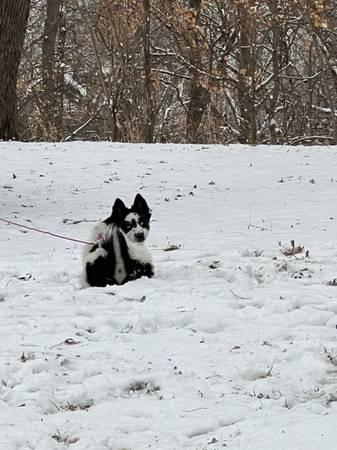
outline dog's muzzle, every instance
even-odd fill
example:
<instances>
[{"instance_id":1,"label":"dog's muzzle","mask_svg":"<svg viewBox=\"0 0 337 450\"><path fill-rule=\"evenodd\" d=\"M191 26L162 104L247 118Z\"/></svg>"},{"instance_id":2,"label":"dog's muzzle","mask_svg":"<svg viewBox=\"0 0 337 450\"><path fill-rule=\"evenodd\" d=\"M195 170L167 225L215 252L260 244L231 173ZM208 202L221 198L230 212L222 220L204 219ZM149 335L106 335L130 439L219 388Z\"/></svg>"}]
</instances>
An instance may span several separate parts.
<instances>
[{"instance_id":1,"label":"dog's muzzle","mask_svg":"<svg viewBox=\"0 0 337 450\"><path fill-rule=\"evenodd\" d=\"M143 242L145 240L145 236L144 233L135 233L134 237L137 242Z\"/></svg>"}]
</instances>

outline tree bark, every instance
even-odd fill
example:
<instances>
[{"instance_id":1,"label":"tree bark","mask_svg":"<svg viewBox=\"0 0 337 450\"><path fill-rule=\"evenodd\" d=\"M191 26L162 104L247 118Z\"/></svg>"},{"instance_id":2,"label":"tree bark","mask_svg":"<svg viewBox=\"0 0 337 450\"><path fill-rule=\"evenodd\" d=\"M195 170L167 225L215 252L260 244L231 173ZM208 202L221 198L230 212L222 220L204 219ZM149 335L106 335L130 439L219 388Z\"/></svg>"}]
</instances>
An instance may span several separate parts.
<instances>
[{"instance_id":1,"label":"tree bark","mask_svg":"<svg viewBox=\"0 0 337 450\"><path fill-rule=\"evenodd\" d=\"M278 11L278 0L269 0L269 6L272 16L272 22L271 26L272 36L272 55L273 77L273 85L270 98L269 105L269 120L270 140L271 144L277 144L278 142L277 138L275 117L279 94L281 85L280 74L280 64L281 42L280 17Z\"/></svg>"},{"instance_id":2,"label":"tree bark","mask_svg":"<svg viewBox=\"0 0 337 450\"><path fill-rule=\"evenodd\" d=\"M255 104L255 52L254 48L255 42L255 21L251 7L254 4L253 0L249 0L247 3L238 5L238 20L240 35L239 41L240 47L239 74L239 81L238 85L239 93L239 100L241 120L240 128L241 140L242 143L257 144L257 130Z\"/></svg>"},{"instance_id":3,"label":"tree bark","mask_svg":"<svg viewBox=\"0 0 337 450\"><path fill-rule=\"evenodd\" d=\"M59 15L61 0L47 0L46 17L44 27L44 34L42 44L42 87L43 91L42 98L42 123L44 130L45 138L53 140L56 139L57 135L55 124L56 106L57 102L56 77L56 42L60 19Z\"/></svg>"},{"instance_id":4,"label":"tree bark","mask_svg":"<svg viewBox=\"0 0 337 450\"><path fill-rule=\"evenodd\" d=\"M151 26L150 17L151 11L150 6L150 0L143 0L144 16L143 44L144 60L144 92L145 114L145 121L143 135L144 142L149 143L153 143L154 134L155 118L154 101L153 97L154 93L154 88L152 80L152 75L151 71L152 65L150 47L150 42Z\"/></svg>"},{"instance_id":5,"label":"tree bark","mask_svg":"<svg viewBox=\"0 0 337 450\"><path fill-rule=\"evenodd\" d=\"M17 102L16 85L21 54L30 7L30 0L1 0L0 3L0 139L7 140L18 138L17 114Z\"/></svg>"},{"instance_id":6,"label":"tree bark","mask_svg":"<svg viewBox=\"0 0 337 450\"><path fill-rule=\"evenodd\" d=\"M57 140L61 140L63 136L64 122L63 124L64 110L64 100L65 82L64 78L65 74L65 58L66 36L66 17L64 0L61 0L60 4L59 13L59 29L57 46L56 50L57 58L57 66L55 67L56 73L56 80L55 84L56 92L57 99L55 107L55 125Z\"/></svg>"},{"instance_id":7,"label":"tree bark","mask_svg":"<svg viewBox=\"0 0 337 450\"><path fill-rule=\"evenodd\" d=\"M190 62L191 66L190 70L191 78L189 101L186 120L186 140L190 143L197 143L200 141L199 134L199 129L204 113L206 110L210 100L210 95L208 89L202 82L200 74L200 70L202 66L202 53L200 40L198 35L199 33L198 29L202 4L202 0L190 0L190 6L193 17L192 34L190 54Z\"/></svg>"}]
</instances>

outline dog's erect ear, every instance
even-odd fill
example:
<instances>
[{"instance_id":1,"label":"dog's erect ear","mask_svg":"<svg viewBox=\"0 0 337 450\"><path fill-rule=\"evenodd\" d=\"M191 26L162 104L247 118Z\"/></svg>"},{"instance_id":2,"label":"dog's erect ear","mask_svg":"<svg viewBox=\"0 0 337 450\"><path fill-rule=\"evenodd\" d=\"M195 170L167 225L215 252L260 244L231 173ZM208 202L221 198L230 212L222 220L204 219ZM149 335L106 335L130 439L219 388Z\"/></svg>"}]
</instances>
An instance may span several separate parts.
<instances>
[{"instance_id":1,"label":"dog's erect ear","mask_svg":"<svg viewBox=\"0 0 337 450\"><path fill-rule=\"evenodd\" d=\"M112 215L115 221L118 223L123 220L127 213L127 209L124 203L121 199L117 198L115 201L115 202L112 209Z\"/></svg>"},{"instance_id":2,"label":"dog's erect ear","mask_svg":"<svg viewBox=\"0 0 337 450\"><path fill-rule=\"evenodd\" d=\"M134 201L132 208L132 210L145 214L150 214L150 210L144 198L138 193L135 198Z\"/></svg>"}]
</instances>

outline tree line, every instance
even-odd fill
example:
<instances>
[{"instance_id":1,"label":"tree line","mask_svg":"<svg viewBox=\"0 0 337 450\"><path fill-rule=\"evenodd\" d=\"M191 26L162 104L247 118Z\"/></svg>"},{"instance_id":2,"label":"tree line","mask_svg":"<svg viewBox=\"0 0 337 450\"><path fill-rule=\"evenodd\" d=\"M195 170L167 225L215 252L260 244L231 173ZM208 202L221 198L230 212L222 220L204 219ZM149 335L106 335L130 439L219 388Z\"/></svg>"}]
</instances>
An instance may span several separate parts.
<instances>
[{"instance_id":1,"label":"tree line","mask_svg":"<svg viewBox=\"0 0 337 450\"><path fill-rule=\"evenodd\" d=\"M68 141L75 139L139 142L235 143L258 144L337 144L337 2L332 0L23 0L1 0L0 5L0 67L5 68L0 75L0 139L20 138L26 140Z\"/></svg>"}]
</instances>

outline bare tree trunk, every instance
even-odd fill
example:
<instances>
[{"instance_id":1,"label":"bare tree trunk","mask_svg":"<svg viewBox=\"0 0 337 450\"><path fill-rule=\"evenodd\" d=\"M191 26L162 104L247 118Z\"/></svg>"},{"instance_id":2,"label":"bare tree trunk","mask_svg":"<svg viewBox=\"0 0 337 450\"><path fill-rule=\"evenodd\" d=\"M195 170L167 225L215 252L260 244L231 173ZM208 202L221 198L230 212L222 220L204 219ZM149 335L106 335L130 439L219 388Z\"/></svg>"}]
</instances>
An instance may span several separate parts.
<instances>
[{"instance_id":1,"label":"bare tree trunk","mask_svg":"<svg viewBox=\"0 0 337 450\"><path fill-rule=\"evenodd\" d=\"M323 51L317 38L315 36L313 40L316 47L317 54L320 64L322 68L326 67L326 70L322 70L323 79L327 82L322 84L322 90L324 93L328 102L330 109L330 114L333 133L334 139L334 144L337 144L337 132L336 113L335 109L333 96L331 93L329 84L328 80L328 76L327 72L331 70L328 60L326 66L324 63L324 56L326 57Z\"/></svg>"},{"instance_id":2,"label":"bare tree trunk","mask_svg":"<svg viewBox=\"0 0 337 450\"><path fill-rule=\"evenodd\" d=\"M144 16L143 44L144 54L144 92L145 114L145 121L143 133L144 142L149 143L153 143L155 120L155 115L153 95L154 85L153 87L151 68L152 64L151 61L150 42L151 26L150 17L151 9L150 0L143 0Z\"/></svg>"},{"instance_id":3,"label":"bare tree trunk","mask_svg":"<svg viewBox=\"0 0 337 450\"><path fill-rule=\"evenodd\" d=\"M334 138L334 144L337 144L337 129L336 114L333 95L330 90L328 72L333 77L336 87L337 81L337 73L336 68L337 56L335 48L335 43L329 34L324 32L327 27L327 20L323 1L319 2L311 0L306 0L306 6L303 10L303 14L307 21L314 45L315 46L322 71L323 78L322 91L325 93L330 109L331 124Z\"/></svg>"},{"instance_id":4,"label":"bare tree trunk","mask_svg":"<svg viewBox=\"0 0 337 450\"><path fill-rule=\"evenodd\" d=\"M191 79L189 101L186 120L186 140L190 143L197 143L199 140L199 128L205 111L210 101L210 95L208 89L203 85L200 73L200 69L202 66L201 49L198 34L198 26L202 4L202 0L190 0L190 7L194 16L191 40L190 59L191 69L190 67Z\"/></svg>"},{"instance_id":5,"label":"bare tree trunk","mask_svg":"<svg viewBox=\"0 0 337 450\"><path fill-rule=\"evenodd\" d=\"M64 110L64 88L65 90L64 75L65 71L64 64L65 55L66 33L66 19L64 0L61 0L60 8L59 13L59 29L57 47L57 54L56 77L56 87L57 103L55 107L55 125L57 137L57 140L61 140L63 136L63 132L64 126L63 122Z\"/></svg>"},{"instance_id":6,"label":"bare tree trunk","mask_svg":"<svg viewBox=\"0 0 337 450\"><path fill-rule=\"evenodd\" d=\"M30 0L1 0L0 3L0 140L18 139L17 118L17 108L16 85L20 59L30 7Z\"/></svg>"},{"instance_id":7,"label":"bare tree trunk","mask_svg":"<svg viewBox=\"0 0 337 450\"><path fill-rule=\"evenodd\" d=\"M47 0L46 17L44 27L44 34L42 44L42 87L43 91L42 100L42 124L44 129L45 137L48 139L56 139L55 119L57 98L56 83L56 73L55 60L57 31L59 27L59 13L61 0Z\"/></svg>"},{"instance_id":8,"label":"bare tree trunk","mask_svg":"<svg viewBox=\"0 0 337 450\"><path fill-rule=\"evenodd\" d=\"M239 100L241 120L241 125L240 129L241 137L241 141L244 143L257 144L257 138L256 116L255 105L255 59L254 52L255 36L253 11L251 7L255 1L249 0L244 4L240 4L238 8L239 17L238 22L240 35L239 42L240 46L239 77L238 89L239 91Z\"/></svg>"},{"instance_id":9,"label":"bare tree trunk","mask_svg":"<svg viewBox=\"0 0 337 450\"><path fill-rule=\"evenodd\" d=\"M308 119L309 133L310 137L314 134L313 125L313 108L314 100L313 102L314 94L314 80L312 80L312 77L314 73L313 66L313 61L314 57L313 54L314 46L311 42L308 54L308 98L309 98L307 110Z\"/></svg>"},{"instance_id":10,"label":"bare tree trunk","mask_svg":"<svg viewBox=\"0 0 337 450\"><path fill-rule=\"evenodd\" d=\"M272 42L273 46L272 53L273 79L273 85L271 93L268 111L269 115L269 120L270 140L271 144L278 144L277 138L275 117L277 104L280 90L280 86L281 82L280 77L280 52L281 48L280 17L278 11L278 0L269 0L269 7L272 14Z\"/></svg>"}]
</instances>

